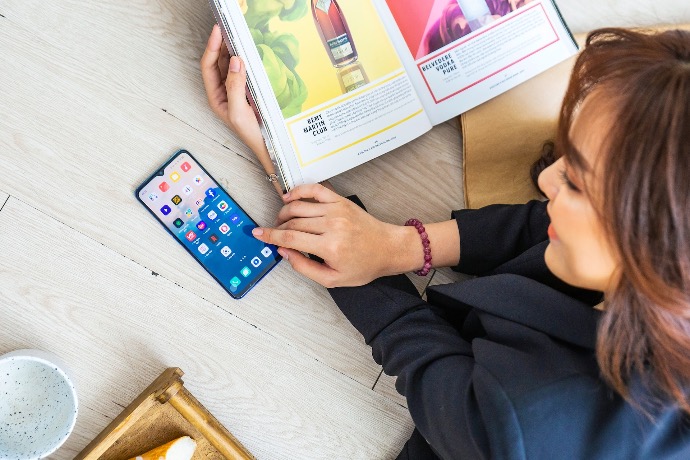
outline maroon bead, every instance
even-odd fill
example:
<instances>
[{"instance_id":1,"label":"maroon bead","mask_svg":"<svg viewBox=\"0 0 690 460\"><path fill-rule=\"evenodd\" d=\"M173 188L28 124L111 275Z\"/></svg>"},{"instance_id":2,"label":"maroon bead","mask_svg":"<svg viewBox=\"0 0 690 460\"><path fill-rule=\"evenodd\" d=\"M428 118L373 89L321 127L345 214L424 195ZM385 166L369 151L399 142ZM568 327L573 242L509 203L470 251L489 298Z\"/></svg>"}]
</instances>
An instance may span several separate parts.
<instances>
[{"instance_id":1,"label":"maroon bead","mask_svg":"<svg viewBox=\"0 0 690 460\"><path fill-rule=\"evenodd\" d=\"M415 271L414 273L420 276L426 276L430 271L432 267L432 261L430 245L430 241L427 234L424 226L420 220L416 219L409 219L405 224L405 226L414 226L418 232L420 236L423 247L424 257L424 263L423 267L419 270Z\"/></svg>"}]
</instances>

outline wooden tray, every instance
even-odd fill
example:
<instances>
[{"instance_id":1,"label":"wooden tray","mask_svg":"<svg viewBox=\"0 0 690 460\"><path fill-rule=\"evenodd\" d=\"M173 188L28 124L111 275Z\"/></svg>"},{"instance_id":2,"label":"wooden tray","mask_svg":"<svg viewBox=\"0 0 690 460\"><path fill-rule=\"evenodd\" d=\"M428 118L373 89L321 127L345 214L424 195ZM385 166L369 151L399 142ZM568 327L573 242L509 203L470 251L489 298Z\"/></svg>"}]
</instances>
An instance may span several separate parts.
<instances>
[{"instance_id":1,"label":"wooden tray","mask_svg":"<svg viewBox=\"0 0 690 460\"><path fill-rule=\"evenodd\" d=\"M184 435L192 437L197 443L197 448L192 460L213 459L249 460L254 458L229 431L225 428L186 389L181 378L184 373L178 368L168 368L117 417L81 452L76 456L74 460L127 460Z\"/></svg>"}]
</instances>

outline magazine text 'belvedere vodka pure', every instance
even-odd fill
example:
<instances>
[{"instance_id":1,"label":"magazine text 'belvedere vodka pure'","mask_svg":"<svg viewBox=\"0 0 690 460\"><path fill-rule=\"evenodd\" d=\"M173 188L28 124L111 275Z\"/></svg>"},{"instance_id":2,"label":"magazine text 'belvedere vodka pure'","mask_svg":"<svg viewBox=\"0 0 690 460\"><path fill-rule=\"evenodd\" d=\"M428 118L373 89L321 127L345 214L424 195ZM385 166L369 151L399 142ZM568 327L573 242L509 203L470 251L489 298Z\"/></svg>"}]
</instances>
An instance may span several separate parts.
<instances>
[{"instance_id":1,"label":"magazine text 'belvedere vodka pure'","mask_svg":"<svg viewBox=\"0 0 690 460\"><path fill-rule=\"evenodd\" d=\"M482 27L491 22L492 22L493 18L487 4L484 0L457 0L461 10L466 19L471 30L474 31Z\"/></svg>"},{"instance_id":2,"label":"magazine text 'belvedere vodka pure'","mask_svg":"<svg viewBox=\"0 0 690 460\"><path fill-rule=\"evenodd\" d=\"M315 24L325 49L334 67L342 71L347 66L349 72L338 71L337 75L343 92L348 92L368 83L368 79L361 64L357 63L355 69L348 68L359 59L356 46L346 20L337 1L333 0L312 0L312 11Z\"/></svg>"}]
</instances>

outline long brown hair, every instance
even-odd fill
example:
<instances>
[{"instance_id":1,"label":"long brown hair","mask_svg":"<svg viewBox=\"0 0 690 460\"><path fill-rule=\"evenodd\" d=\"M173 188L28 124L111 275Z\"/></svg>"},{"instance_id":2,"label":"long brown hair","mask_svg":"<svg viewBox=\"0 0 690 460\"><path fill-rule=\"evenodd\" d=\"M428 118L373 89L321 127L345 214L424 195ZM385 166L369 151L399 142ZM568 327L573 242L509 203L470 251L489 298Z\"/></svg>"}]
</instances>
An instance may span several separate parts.
<instances>
[{"instance_id":1,"label":"long brown hair","mask_svg":"<svg viewBox=\"0 0 690 460\"><path fill-rule=\"evenodd\" d=\"M561 111L555 147L556 154L565 156L568 163L581 170L587 169L586 161L570 142L569 132L575 116L584 99L595 91L594 102L605 99L605 107L614 107L614 122L606 138L601 166L603 184L598 212L620 260L616 286L606 296L606 310L598 327L597 358L603 376L618 393L645 411L672 403L690 415L690 39L690 32L677 30L651 34L611 28L594 31L588 36L585 49L577 59ZM633 390L639 382L647 388L645 400L640 400Z\"/></svg>"}]
</instances>

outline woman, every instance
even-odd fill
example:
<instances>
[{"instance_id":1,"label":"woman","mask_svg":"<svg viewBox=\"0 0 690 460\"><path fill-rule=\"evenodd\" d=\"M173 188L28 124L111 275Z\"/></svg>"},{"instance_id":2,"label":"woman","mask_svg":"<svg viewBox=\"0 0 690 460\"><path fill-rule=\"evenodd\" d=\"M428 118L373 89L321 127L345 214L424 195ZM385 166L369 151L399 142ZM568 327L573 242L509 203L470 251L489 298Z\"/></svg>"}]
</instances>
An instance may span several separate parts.
<instances>
[{"instance_id":1,"label":"woman","mask_svg":"<svg viewBox=\"0 0 690 460\"><path fill-rule=\"evenodd\" d=\"M602 29L591 34L575 66L561 112L555 150L559 159L540 174L537 182L549 201L453 212L453 221L426 225L430 248L419 225L400 227L378 221L350 201L319 185L300 186L285 196L276 229L257 229L256 238L281 246L280 252L296 270L332 289L331 294L342 311L361 332L387 374L397 376L396 388L406 397L416 429L399 458L589 459L602 458L690 458L690 129L690 33L675 30L652 36L618 29ZM220 54L220 37L214 29L202 65L211 107L262 157L261 139L251 110L244 101L244 73L240 60L232 58L225 88L217 63ZM425 303L402 272L446 265L478 277L466 282L429 288ZM323 265L302 255L305 251L326 260Z\"/></svg>"}]
</instances>

